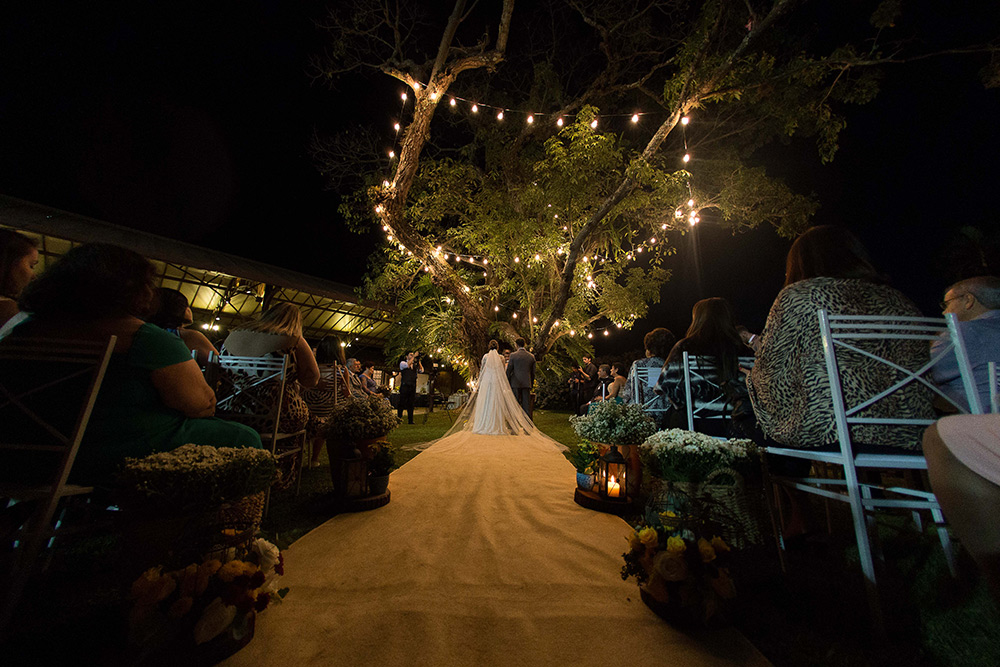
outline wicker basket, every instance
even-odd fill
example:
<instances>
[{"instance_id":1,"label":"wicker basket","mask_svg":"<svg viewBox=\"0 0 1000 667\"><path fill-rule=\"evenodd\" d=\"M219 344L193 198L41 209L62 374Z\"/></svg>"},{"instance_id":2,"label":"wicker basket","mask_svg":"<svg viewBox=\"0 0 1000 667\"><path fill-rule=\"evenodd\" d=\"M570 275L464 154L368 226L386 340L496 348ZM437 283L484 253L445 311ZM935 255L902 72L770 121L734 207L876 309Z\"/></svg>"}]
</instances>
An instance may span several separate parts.
<instances>
[{"instance_id":1,"label":"wicker basket","mask_svg":"<svg viewBox=\"0 0 1000 667\"><path fill-rule=\"evenodd\" d=\"M664 480L652 477L647 511L657 513L672 511L681 515L693 515L701 520L718 526L722 538L732 546L740 549L763 543L767 514L767 510L762 485L747 485L742 474L730 468L719 468L708 475L702 482Z\"/></svg>"}]
</instances>

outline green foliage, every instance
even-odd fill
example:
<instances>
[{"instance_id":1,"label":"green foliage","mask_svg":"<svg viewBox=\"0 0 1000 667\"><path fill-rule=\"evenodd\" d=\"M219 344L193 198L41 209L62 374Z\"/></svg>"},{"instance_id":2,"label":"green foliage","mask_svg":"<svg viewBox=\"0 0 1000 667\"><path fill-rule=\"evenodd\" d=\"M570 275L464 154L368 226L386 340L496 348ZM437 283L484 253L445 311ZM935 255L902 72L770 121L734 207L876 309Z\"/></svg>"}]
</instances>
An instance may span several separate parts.
<instances>
[{"instance_id":1,"label":"green foliage","mask_svg":"<svg viewBox=\"0 0 1000 667\"><path fill-rule=\"evenodd\" d=\"M607 401L592 405L587 415L574 417L570 420L579 436L593 442L622 446L642 444L649 436L656 432L656 425L652 418L642 410L641 406Z\"/></svg>"},{"instance_id":2,"label":"green foliage","mask_svg":"<svg viewBox=\"0 0 1000 667\"><path fill-rule=\"evenodd\" d=\"M337 404L329 417L327 434L329 438L342 441L351 441L383 438L399 425L400 421L388 401L380 396L367 396L361 397L353 396Z\"/></svg>"},{"instance_id":3,"label":"green foliage","mask_svg":"<svg viewBox=\"0 0 1000 667\"><path fill-rule=\"evenodd\" d=\"M133 501L156 508L172 511L205 510L219 504L232 501L266 490L277 477L276 462L273 454L263 449L215 447L186 444L174 450L154 454L141 458L127 458L119 477L119 483Z\"/></svg>"},{"instance_id":4,"label":"green foliage","mask_svg":"<svg viewBox=\"0 0 1000 667\"><path fill-rule=\"evenodd\" d=\"M390 474L396 467L396 451L393 445L387 441L376 444L373 455L368 464L368 471L371 476L384 476Z\"/></svg>"},{"instance_id":5,"label":"green foliage","mask_svg":"<svg viewBox=\"0 0 1000 667\"><path fill-rule=\"evenodd\" d=\"M598 447L594 443L584 440L570 450L569 459L579 473L588 474L596 474L599 455Z\"/></svg>"}]
</instances>

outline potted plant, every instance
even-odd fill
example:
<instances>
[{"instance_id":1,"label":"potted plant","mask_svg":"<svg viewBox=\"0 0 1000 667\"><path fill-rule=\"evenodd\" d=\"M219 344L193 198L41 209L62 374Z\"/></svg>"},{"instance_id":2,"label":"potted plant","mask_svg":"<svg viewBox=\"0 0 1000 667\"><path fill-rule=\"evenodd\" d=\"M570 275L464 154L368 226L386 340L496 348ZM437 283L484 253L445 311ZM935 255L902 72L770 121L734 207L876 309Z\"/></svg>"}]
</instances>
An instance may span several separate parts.
<instances>
[{"instance_id":1,"label":"potted plant","mask_svg":"<svg viewBox=\"0 0 1000 667\"><path fill-rule=\"evenodd\" d=\"M392 444L385 440L380 440L373 448L373 454L368 466L369 484L369 495L380 495L387 490L390 472L396 468L396 451Z\"/></svg>"},{"instance_id":2,"label":"potted plant","mask_svg":"<svg viewBox=\"0 0 1000 667\"><path fill-rule=\"evenodd\" d=\"M587 490L592 490L596 482L597 465L599 456L598 447L593 443L587 440L582 440L569 454L569 459L576 469L577 473L577 486L582 489Z\"/></svg>"},{"instance_id":3,"label":"potted plant","mask_svg":"<svg viewBox=\"0 0 1000 667\"><path fill-rule=\"evenodd\" d=\"M386 436L399 425L400 421L388 401L380 396L369 395L363 397L353 396L337 404L328 419L327 434L328 441L334 441L338 443L353 443L364 452L375 441Z\"/></svg>"},{"instance_id":4,"label":"potted plant","mask_svg":"<svg viewBox=\"0 0 1000 667\"><path fill-rule=\"evenodd\" d=\"M641 466L638 455L638 447L657 430L654 420L637 404L627 404L605 401L592 406L587 415L572 417L570 421L579 436L597 444L599 454L603 455L612 447L617 447L628 462L629 479L627 492L630 497L636 497L641 481Z\"/></svg>"},{"instance_id":5,"label":"potted plant","mask_svg":"<svg viewBox=\"0 0 1000 667\"><path fill-rule=\"evenodd\" d=\"M725 440L681 429L670 429L652 434L639 449L641 461L650 483L651 505L660 510L693 515L718 526L719 534L736 547L759 543L763 538L762 525L766 513L761 474L762 450L749 439Z\"/></svg>"}]
</instances>

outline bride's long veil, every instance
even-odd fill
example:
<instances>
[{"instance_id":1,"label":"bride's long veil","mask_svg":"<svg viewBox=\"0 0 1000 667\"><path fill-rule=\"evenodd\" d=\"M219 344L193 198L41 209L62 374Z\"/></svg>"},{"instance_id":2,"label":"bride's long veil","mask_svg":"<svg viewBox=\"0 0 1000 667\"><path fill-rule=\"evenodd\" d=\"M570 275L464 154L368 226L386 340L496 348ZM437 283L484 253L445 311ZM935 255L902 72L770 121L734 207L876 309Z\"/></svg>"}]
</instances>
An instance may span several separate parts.
<instances>
[{"instance_id":1,"label":"bride's long veil","mask_svg":"<svg viewBox=\"0 0 1000 667\"><path fill-rule=\"evenodd\" d=\"M528 436L539 443L565 451L566 447L542 433L525 413L510 387L503 360L496 350L490 350L484 357L471 396L447 432L438 440L413 446L413 449L422 450L440 441L459 434Z\"/></svg>"}]
</instances>

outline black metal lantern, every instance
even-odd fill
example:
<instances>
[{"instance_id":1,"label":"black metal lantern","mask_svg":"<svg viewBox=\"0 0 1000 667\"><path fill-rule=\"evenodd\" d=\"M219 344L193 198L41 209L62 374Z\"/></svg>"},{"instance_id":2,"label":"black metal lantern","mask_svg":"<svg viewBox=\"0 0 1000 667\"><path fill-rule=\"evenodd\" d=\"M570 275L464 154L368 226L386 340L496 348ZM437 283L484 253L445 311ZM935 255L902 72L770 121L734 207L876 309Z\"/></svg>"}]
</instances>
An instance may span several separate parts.
<instances>
[{"instance_id":1,"label":"black metal lantern","mask_svg":"<svg viewBox=\"0 0 1000 667\"><path fill-rule=\"evenodd\" d=\"M334 481L337 498L344 499L362 498L367 495L367 476L368 463L360 451L352 445L345 445L342 450L342 457L334 462L336 477Z\"/></svg>"},{"instance_id":2,"label":"black metal lantern","mask_svg":"<svg viewBox=\"0 0 1000 667\"><path fill-rule=\"evenodd\" d=\"M627 502L627 484L628 468L626 460L618 450L616 445L610 445L609 451L599 458L598 466L598 490L601 498L614 501Z\"/></svg>"}]
</instances>

